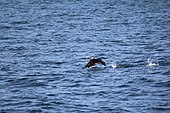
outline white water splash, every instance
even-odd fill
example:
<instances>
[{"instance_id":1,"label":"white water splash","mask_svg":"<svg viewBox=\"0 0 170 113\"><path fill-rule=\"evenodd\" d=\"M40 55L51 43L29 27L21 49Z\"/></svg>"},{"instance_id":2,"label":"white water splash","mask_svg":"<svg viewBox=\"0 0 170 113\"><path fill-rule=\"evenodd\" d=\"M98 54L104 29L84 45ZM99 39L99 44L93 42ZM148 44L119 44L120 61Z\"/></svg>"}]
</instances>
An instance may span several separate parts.
<instances>
[{"instance_id":1,"label":"white water splash","mask_svg":"<svg viewBox=\"0 0 170 113\"><path fill-rule=\"evenodd\" d=\"M155 61L152 59L148 58L148 64L145 66L151 67L155 66L159 66L159 63Z\"/></svg>"},{"instance_id":2,"label":"white water splash","mask_svg":"<svg viewBox=\"0 0 170 113\"><path fill-rule=\"evenodd\" d=\"M111 67L113 68L117 68L117 65L116 64L112 64Z\"/></svg>"}]
</instances>

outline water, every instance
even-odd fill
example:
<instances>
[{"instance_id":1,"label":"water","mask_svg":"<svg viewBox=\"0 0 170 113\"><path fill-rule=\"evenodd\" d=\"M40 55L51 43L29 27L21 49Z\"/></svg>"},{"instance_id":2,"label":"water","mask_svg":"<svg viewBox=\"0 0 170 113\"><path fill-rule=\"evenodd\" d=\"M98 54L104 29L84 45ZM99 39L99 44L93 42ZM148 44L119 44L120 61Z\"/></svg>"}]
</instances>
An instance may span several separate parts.
<instances>
[{"instance_id":1,"label":"water","mask_svg":"<svg viewBox=\"0 0 170 113\"><path fill-rule=\"evenodd\" d=\"M166 0L156 1L158 0L142 0L138 1L132 0L45 0L1 0L0 3L0 95L0 112L7 113L38 113L42 112L55 113L78 113L80 112L93 113L170 113L170 22L170 1ZM107 63L107 67L98 65L96 68L86 69L83 68L88 61L90 57L100 57Z\"/></svg>"}]
</instances>

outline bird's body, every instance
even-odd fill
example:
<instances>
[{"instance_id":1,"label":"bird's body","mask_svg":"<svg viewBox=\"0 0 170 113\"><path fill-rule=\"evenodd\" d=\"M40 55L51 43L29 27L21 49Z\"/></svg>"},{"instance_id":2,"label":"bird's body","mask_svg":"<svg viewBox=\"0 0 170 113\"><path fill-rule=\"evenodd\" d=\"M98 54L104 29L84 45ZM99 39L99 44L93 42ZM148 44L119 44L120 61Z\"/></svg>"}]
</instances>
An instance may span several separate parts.
<instances>
[{"instance_id":1,"label":"bird's body","mask_svg":"<svg viewBox=\"0 0 170 113\"><path fill-rule=\"evenodd\" d=\"M85 66L85 68L91 68L89 67L93 66L97 64L101 64L106 66L106 63L105 62L100 59L102 58L92 58L94 59L90 59L90 60Z\"/></svg>"}]
</instances>

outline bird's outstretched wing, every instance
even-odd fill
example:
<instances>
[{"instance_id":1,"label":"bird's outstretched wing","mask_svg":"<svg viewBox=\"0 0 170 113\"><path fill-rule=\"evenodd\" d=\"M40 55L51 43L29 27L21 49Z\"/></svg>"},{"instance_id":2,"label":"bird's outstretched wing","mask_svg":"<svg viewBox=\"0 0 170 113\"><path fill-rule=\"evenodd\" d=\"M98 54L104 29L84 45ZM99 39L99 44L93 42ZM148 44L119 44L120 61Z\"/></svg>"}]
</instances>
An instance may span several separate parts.
<instances>
[{"instance_id":1,"label":"bird's outstretched wing","mask_svg":"<svg viewBox=\"0 0 170 113\"><path fill-rule=\"evenodd\" d=\"M93 63L89 61L85 66L85 68L89 68L90 67L95 65Z\"/></svg>"}]
</instances>

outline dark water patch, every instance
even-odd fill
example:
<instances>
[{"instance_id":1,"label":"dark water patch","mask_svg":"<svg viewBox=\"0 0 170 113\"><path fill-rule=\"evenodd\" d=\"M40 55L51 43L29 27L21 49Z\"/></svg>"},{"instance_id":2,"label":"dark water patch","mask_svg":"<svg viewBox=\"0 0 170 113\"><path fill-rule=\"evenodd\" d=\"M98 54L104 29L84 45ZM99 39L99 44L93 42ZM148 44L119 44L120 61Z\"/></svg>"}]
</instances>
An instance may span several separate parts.
<instances>
[{"instance_id":1,"label":"dark water patch","mask_svg":"<svg viewBox=\"0 0 170 113\"><path fill-rule=\"evenodd\" d=\"M3 26L0 28L6 30L6 29L11 31L11 33L15 31L17 32L18 31L27 31L32 30L32 29L26 26L25 27L21 26Z\"/></svg>"},{"instance_id":2,"label":"dark water patch","mask_svg":"<svg viewBox=\"0 0 170 113\"><path fill-rule=\"evenodd\" d=\"M156 81L154 79L146 77L140 77L139 80L143 82L155 83L154 82Z\"/></svg>"},{"instance_id":3,"label":"dark water patch","mask_svg":"<svg viewBox=\"0 0 170 113\"><path fill-rule=\"evenodd\" d=\"M27 48L23 46L15 46L17 47L13 46L15 47L11 47L7 50L14 51L18 51L27 50Z\"/></svg>"},{"instance_id":4,"label":"dark water patch","mask_svg":"<svg viewBox=\"0 0 170 113\"><path fill-rule=\"evenodd\" d=\"M101 110L100 111L106 112L110 112L114 111L116 113L125 112L129 113L132 112L128 110L123 108L115 107L114 108L110 107L101 107Z\"/></svg>"},{"instance_id":5,"label":"dark water patch","mask_svg":"<svg viewBox=\"0 0 170 113\"><path fill-rule=\"evenodd\" d=\"M163 48L158 48L157 50L158 52L162 52L166 50Z\"/></svg>"},{"instance_id":6,"label":"dark water patch","mask_svg":"<svg viewBox=\"0 0 170 113\"><path fill-rule=\"evenodd\" d=\"M117 68L128 68L135 67L135 65L128 63L129 64L123 63L119 63L121 64L117 64Z\"/></svg>"},{"instance_id":7,"label":"dark water patch","mask_svg":"<svg viewBox=\"0 0 170 113\"><path fill-rule=\"evenodd\" d=\"M18 24L16 25L25 24L29 24L29 22L27 21L17 21L10 23L15 25Z\"/></svg>"},{"instance_id":8,"label":"dark water patch","mask_svg":"<svg viewBox=\"0 0 170 113\"><path fill-rule=\"evenodd\" d=\"M33 102L29 101L21 100L23 101L19 101L17 102L11 101L11 103L6 104L2 107L9 106L17 106L24 107L30 104L31 103Z\"/></svg>"},{"instance_id":9,"label":"dark water patch","mask_svg":"<svg viewBox=\"0 0 170 113\"><path fill-rule=\"evenodd\" d=\"M132 60L135 60L130 62L132 63L135 67L142 67L146 65L146 61L140 58L136 58ZM137 54L138 54L138 53L137 52Z\"/></svg>"},{"instance_id":10,"label":"dark water patch","mask_svg":"<svg viewBox=\"0 0 170 113\"><path fill-rule=\"evenodd\" d=\"M153 85L156 87L170 87L170 81L166 81L162 82L158 82Z\"/></svg>"},{"instance_id":11,"label":"dark water patch","mask_svg":"<svg viewBox=\"0 0 170 113\"><path fill-rule=\"evenodd\" d=\"M15 93L20 92L20 89L14 89L10 90L10 92Z\"/></svg>"},{"instance_id":12,"label":"dark water patch","mask_svg":"<svg viewBox=\"0 0 170 113\"><path fill-rule=\"evenodd\" d=\"M75 83L73 84L68 85L65 87L80 87L81 85L82 84Z\"/></svg>"},{"instance_id":13,"label":"dark water patch","mask_svg":"<svg viewBox=\"0 0 170 113\"><path fill-rule=\"evenodd\" d=\"M0 25L0 29L2 30L11 29L13 27L9 25Z\"/></svg>"},{"instance_id":14,"label":"dark water patch","mask_svg":"<svg viewBox=\"0 0 170 113\"><path fill-rule=\"evenodd\" d=\"M5 65L1 64L0 69L0 70L5 72L10 71L10 65Z\"/></svg>"},{"instance_id":15,"label":"dark water patch","mask_svg":"<svg viewBox=\"0 0 170 113\"><path fill-rule=\"evenodd\" d=\"M163 73L163 75L168 75L169 77L170 73L170 70L168 70L168 71Z\"/></svg>"},{"instance_id":16,"label":"dark water patch","mask_svg":"<svg viewBox=\"0 0 170 113\"><path fill-rule=\"evenodd\" d=\"M161 60L161 58L159 62L160 66L170 66L170 62L166 60L168 60L169 59L165 59Z\"/></svg>"},{"instance_id":17,"label":"dark water patch","mask_svg":"<svg viewBox=\"0 0 170 113\"><path fill-rule=\"evenodd\" d=\"M8 85L8 86L17 87L40 87L47 86L49 85L45 82L41 82L37 80L26 78L22 78L18 79L11 79L7 81L6 81Z\"/></svg>"},{"instance_id":18,"label":"dark water patch","mask_svg":"<svg viewBox=\"0 0 170 113\"><path fill-rule=\"evenodd\" d=\"M160 106L151 108L151 111L159 113L163 113L161 112L165 113L169 113L170 109L169 107L162 107L164 106L160 107L162 106L158 107Z\"/></svg>"},{"instance_id":19,"label":"dark water patch","mask_svg":"<svg viewBox=\"0 0 170 113\"><path fill-rule=\"evenodd\" d=\"M58 95L55 94L47 94L47 96L54 97ZM59 104L63 104L60 102L56 103Z\"/></svg>"},{"instance_id":20,"label":"dark water patch","mask_svg":"<svg viewBox=\"0 0 170 113\"><path fill-rule=\"evenodd\" d=\"M169 10L169 2L161 1L142 1L136 4L134 1L115 1L109 2L105 0L97 1L93 0L87 1L79 1L75 0L71 1L65 0L53 1L39 1L35 0L30 2L24 1L20 2L16 1L2 1L0 12L1 19L0 48L0 77L1 107L0 112L50 112L109 112L115 112L119 113L124 112L134 113L143 112L163 112L168 113L169 109L169 77L169 38L169 18L168 14ZM95 56L100 57L109 64L106 67L99 65L95 68L87 69L81 68L87 63L90 58L85 56ZM145 66L148 64L147 60L150 56L154 57L159 66ZM117 68L108 67L113 63L116 64Z\"/></svg>"},{"instance_id":21,"label":"dark water patch","mask_svg":"<svg viewBox=\"0 0 170 113\"><path fill-rule=\"evenodd\" d=\"M35 109L35 108L32 110L30 110L30 113L37 113L44 112L40 109Z\"/></svg>"},{"instance_id":22,"label":"dark water patch","mask_svg":"<svg viewBox=\"0 0 170 113\"><path fill-rule=\"evenodd\" d=\"M124 88L130 87L130 85L126 84L121 85L117 86L117 87Z\"/></svg>"},{"instance_id":23,"label":"dark water patch","mask_svg":"<svg viewBox=\"0 0 170 113\"><path fill-rule=\"evenodd\" d=\"M0 112L3 113L8 113L8 111L4 109L0 109Z\"/></svg>"},{"instance_id":24,"label":"dark water patch","mask_svg":"<svg viewBox=\"0 0 170 113\"><path fill-rule=\"evenodd\" d=\"M152 70L154 71L150 71L150 74L156 74L154 75L158 74L161 74L161 71L157 70Z\"/></svg>"},{"instance_id":25,"label":"dark water patch","mask_svg":"<svg viewBox=\"0 0 170 113\"><path fill-rule=\"evenodd\" d=\"M41 61L41 64L52 65L58 65L65 64L67 62L57 61L59 62L55 61Z\"/></svg>"},{"instance_id":26,"label":"dark water patch","mask_svg":"<svg viewBox=\"0 0 170 113\"><path fill-rule=\"evenodd\" d=\"M106 28L104 29L97 29L96 31L102 32L103 31L107 31L111 30Z\"/></svg>"}]
</instances>

